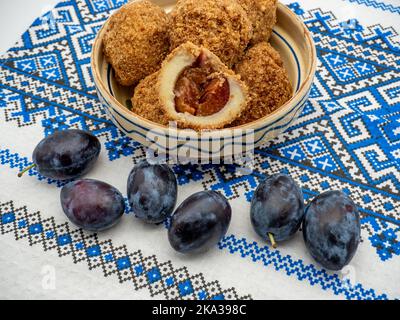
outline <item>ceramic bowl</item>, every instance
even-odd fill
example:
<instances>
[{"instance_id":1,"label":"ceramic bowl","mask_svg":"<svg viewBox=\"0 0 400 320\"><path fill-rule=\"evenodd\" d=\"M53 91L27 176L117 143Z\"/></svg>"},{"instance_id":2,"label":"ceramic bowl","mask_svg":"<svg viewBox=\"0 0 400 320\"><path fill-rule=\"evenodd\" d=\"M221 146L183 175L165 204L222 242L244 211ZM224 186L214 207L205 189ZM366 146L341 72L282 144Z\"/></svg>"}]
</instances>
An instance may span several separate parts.
<instances>
[{"instance_id":1,"label":"ceramic bowl","mask_svg":"<svg viewBox=\"0 0 400 320\"><path fill-rule=\"evenodd\" d=\"M91 66L95 84L100 101L113 123L128 136L160 154L168 154L173 158L177 156L193 159L217 159L228 156L232 156L250 152L256 147L276 137L290 126L301 113L306 102L311 88L316 68L316 50L310 33L304 24L288 7L279 2L277 12L277 23L274 28L270 43L280 52L294 91L293 96L288 102L272 113L256 121L237 127L226 129L200 132L172 127L166 127L150 121L131 112L127 107L133 94L133 88L121 87L115 80L111 66L104 59L102 41L109 19L99 31L92 47ZM176 2L171 0L152 1L170 11Z\"/></svg>"}]
</instances>

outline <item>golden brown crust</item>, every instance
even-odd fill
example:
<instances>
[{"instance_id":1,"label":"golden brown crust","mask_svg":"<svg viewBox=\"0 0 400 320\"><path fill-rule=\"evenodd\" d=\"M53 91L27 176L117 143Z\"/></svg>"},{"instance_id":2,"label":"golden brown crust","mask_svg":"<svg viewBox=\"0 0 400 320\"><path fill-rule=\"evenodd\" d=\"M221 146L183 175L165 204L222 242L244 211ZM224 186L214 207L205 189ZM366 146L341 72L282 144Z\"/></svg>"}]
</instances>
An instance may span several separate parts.
<instances>
[{"instance_id":1,"label":"golden brown crust","mask_svg":"<svg viewBox=\"0 0 400 320\"><path fill-rule=\"evenodd\" d=\"M268 41L272 33L272 27L276 24L276 20L277 0L237 0L239 4L243 7L249 18L252 24L253 30L253 36L251 40L251 44L256 44L262 41Z\"/></svg>"},{"instance_id":2,"label":"golden brown crust","mask_svg":"<svg viewBox=\"0 0 400 320\"><path fill-rule=\"evenodd\" d=\"M128 86L137 84L143 78L159 69L162 61L168 53L169 49L168 28L169 30L169 16L159 7L146 0L129 3L118 10L111 18L103 40L104 48L104 54L107 60L114 68L116 79L121 85Z\"/></svg>"},{"instance_id":3,"label":"golden brown crust","mask_svg":"<svg viewBox=\"0 0 400 320\"><path fill-rule=\"evenodd\" d=\"M278 52L267 42L261 42L248 50L242 60L235 67L235 71L248 86L250 98L246 108L241 117L234 121L231 126L235 126L245 124L263 117L277 109L290 99L292 95L292 89L287 72L283 66L283 63Z\"/></svg>"},{"instance_id":4,"label":"golden brown crust","mask_svg":"<svg viewBox=\"0 0 400 320\"><path fill-rule=\"evenodd\" d=\"M132 111L137 114L151 121L158 123L162 125L168 125L168 118L165 114L161 105L159 98L158 91L156 87L157 81L159 74L159 70L143 79L138 85L135 89L133 98L132 99Z\"/></svg>"},{"instance_id":5,"label":"golden brown crust","mask_svg":"<svg viewBox=\"0 0 400 320\"><path fill-rule=\"evenodd\" d=\"M241 57L250 40L252 33L252 28L251 23L244 9L234 0L180 0L171 14L171 24L170 35L171 47L175 48L184 43L190 41L197 45L206 47L220 58L228 67L232 67Z\"/></svg>"}]
</instances>

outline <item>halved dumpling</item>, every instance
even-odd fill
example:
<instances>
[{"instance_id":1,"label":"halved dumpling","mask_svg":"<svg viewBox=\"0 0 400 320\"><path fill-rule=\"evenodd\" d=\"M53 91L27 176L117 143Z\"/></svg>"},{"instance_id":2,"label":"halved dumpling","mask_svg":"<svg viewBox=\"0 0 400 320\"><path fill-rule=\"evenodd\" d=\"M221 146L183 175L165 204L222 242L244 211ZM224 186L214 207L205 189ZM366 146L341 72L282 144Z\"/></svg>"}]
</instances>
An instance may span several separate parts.
<instances>
[{"instance_id":1,"label":"halved dumpling","mask_svg":"<svg viewBox=\"0 0 400 320\"><path fill-rule=\"evenodd\" d=\"M223 64L217 56L205 48L201 48L191 43L187 42L176 49L166 58L159 73L158 84L160 99L165 113L168 118L177 122L180 127L199 129L216 129L221 128L238 118L245 107L247 102L247 87L236 75Z\"/></svg>"}]
</instances>

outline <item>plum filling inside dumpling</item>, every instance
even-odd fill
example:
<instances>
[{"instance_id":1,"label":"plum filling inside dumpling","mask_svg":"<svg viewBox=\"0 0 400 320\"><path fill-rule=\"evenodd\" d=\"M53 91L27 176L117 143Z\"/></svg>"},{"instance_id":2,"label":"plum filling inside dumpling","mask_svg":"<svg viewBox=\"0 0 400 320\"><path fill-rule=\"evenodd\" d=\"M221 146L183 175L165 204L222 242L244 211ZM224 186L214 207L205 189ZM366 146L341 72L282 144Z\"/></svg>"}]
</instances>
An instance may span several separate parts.
<instances>
[{"instance_id":1,"label":"plum filling inside dumpling","mask_svg":"<svg viewBox=\"0 0 400 320\"><path fill-rule=\"evenodd\" d=\"M190 66L185 68L180 74L174 88L175 98L175 108L177 112L185 112L197 116L209 116L221 110L227 103L230 97L230 90L229 83L225 76L214 72L213 68L204 52L201 52L195 62Z\"/></svg>"},{"instance_id":2,"label":"plum filling inside dumpling","mask_svg":"<svg viewBox=\"0 0 400 320\"><path fill-rule=\"evenodd\" d=\"M160 72L159 80L160 98L165 112L169 119L177 121L180 127L199 129L215 129L222 128L237 118L246 105L247 97L247 89L243 82L212 53L207 49L198 47L190 43L186 43L174 50L164 62Z\"/></svg>"}]
</instances>

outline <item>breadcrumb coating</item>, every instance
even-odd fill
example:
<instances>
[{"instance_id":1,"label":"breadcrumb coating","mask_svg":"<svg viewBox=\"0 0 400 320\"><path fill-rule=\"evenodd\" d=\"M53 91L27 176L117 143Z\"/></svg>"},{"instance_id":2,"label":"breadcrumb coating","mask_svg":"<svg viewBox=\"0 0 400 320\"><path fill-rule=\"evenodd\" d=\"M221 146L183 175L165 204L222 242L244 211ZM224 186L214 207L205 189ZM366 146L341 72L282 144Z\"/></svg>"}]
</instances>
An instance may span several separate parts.
<instances>
[{"instance_id":1,"label":"breadcrumb coating","mask_svg":"<svg viewBox=\"0 0 400 320\"><path fill-rule=\"evenodd\" d=\"M138 115L144 117L144 118L162 125L168 125L169 119L165 114L161 105L158 94L156 88L157 80L159 75L159 71L158 71L148 76L139 83L135 89L133 98L131 99L132 103L132 111Z\"/></svg>"},{"instance_id":2,"label":"breadcrumb coating","mask_svg":"<svg viewBox=\"0 0 400 320\"><path fill-rule=\"evenodd\" d=\"M272 33L272 29L276 22L277 0L237 0L239 4L243 7L249 18L252 24L253 30L253 36L251 40L251 44L256 44L262 41L268 41Z\"/></svg>"},{"instance_id":3,"label":"breadcrumb coating","mask_svg":"<svg viewBox=\"0 0 400 320\"><path fill-rule=\"evenodd\" d=\"M152 3L146 0L130 2L120 8L111 18L103 39L104 49L104 54L108 62L112 65L115 72L116 79L121 85L126 86L136 85L142 79L158 70L169 49L168 28L169 30L169 17L163 9Z\"/></svg>"},{"instance_id":4,"label":"breadcrumb coating","mask_svg":"<svg viewBox=\"0 0 400 320\"><path fill-rule=\"evenodd\" d=\"M241 117L234 121L231 126L243 125L261 118L269 114L287 102L292 96L292 87L289 81L288 75L283 65L283 62L278 52L267 42L262 42L249 49L242 60L235 66L235 71L248 86L250 98L246 108L242 113Z\"/></svg>"},{"instance_id":5,"label":"breadcrumb coating","mask_svg":"<svg viewBox=\"0 0 400 320\"><path fill-rule=\"evenodd\" d=\"M218 56L227 67L232 67L242 56L252 36L252 25L244 9L238 4L236 0L179 0L171 14L170 40L172 50L180 45L189 41L199 46L204 46Z\"/></svg>"}]
</instances>

